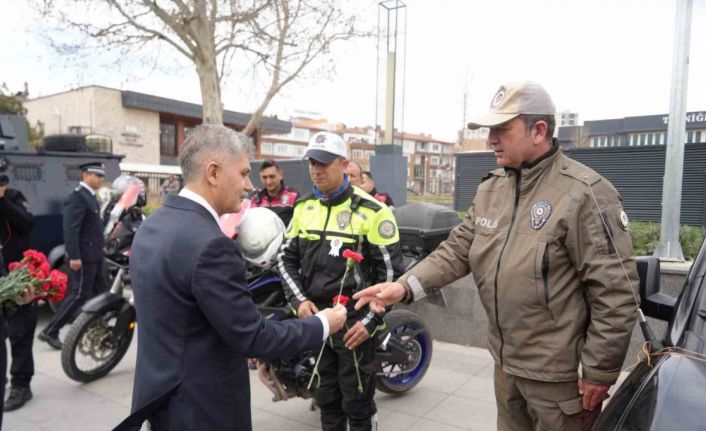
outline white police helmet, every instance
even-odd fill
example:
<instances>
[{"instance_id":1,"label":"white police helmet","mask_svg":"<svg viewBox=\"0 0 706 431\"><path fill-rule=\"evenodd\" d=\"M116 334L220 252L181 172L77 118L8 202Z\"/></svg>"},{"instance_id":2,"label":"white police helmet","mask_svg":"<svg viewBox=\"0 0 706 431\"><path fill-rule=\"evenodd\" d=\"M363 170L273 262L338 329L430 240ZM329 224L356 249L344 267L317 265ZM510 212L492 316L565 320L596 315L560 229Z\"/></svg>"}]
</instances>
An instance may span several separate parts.
<instances>
[{"instance_id":1,"label":"white police helmet","mask_svg":"<svg viewBox=\"0 0 706 431\"><path fill-rule=\"evenodd\" d=\"M285 226L281 219L272 211L263 207L249 208L246 212L237 228L237 236L236 241L242 252L246 260L260 268L266 268L274 261L283 240L283 235L285 231Z\"/></svg>"}]
</instances>

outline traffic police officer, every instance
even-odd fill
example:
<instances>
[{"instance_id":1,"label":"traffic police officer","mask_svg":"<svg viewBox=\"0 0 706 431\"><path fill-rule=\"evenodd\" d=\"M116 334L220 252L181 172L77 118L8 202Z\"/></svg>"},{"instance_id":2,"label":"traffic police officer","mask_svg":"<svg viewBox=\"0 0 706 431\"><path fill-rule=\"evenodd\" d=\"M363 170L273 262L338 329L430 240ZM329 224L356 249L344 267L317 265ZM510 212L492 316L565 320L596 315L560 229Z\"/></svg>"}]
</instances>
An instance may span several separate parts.
<instances>
[{"instance_id":1,"label":"traffic police officer","mask_svg":"<svg viewBox=\"0 0 706 431\"><path fill-rule=\"evenodd\" d=\"M376 188L374 179L370 171L363 171L361 176L362 180L361 188L376 199L381 202L385 203L389 207L394 210L394 203L391 196L388 193L379 191Z\"/></svg>"},{"instance_id":2,"label":"traffic police officer","mask_svg":"<svg viewBox=\"0 0 706 431\"><path fill-rule=\"evenodd\" d=\"M288 225L292 217L294 204L300 195L298 191L285 185L283 173L278 164L273 160L264 160L261 165L259 171L261 181L264 187L260 190L254 191L251 198L251 207L265 207L271 210L277 214L283 222L285 226Z\"/></svg>"},{"instance_id":3,"label":"traffic police officer","mask_svg":"<svg viewBox=\"0 0 706 431\"><path fill-rule=\"evenodd\" d=\"M495 388L499 430L588 430L596 419L609 388L618 379L636 317L637 299L633 295L639 282L628 230L628 223L619 194L608 181L589 168L564 155L553 136L555 107L545 89L534 83L502 85L492 100L490 113L469 124L470 128L489 127L488 142L501 168L491 172L483 179L465 219L433 253L395 282L374 286L353 297L360 298L356 307L368 304L374 309L403 300L417 300L471 272L477 285L481 301L489 318L489 349L495 361Z\"/></svg>"},{"instance_id":4,"label":"traffic police officer","mask_svg":"<svg viewBox=\"0 0 706 431\"><path fill-rule=\"evenodd\" d=\"M11 387L9 397L4 403L4 411L13 411L24 405L32 396L30 388L30 382L34 372L34 364L32 350L35 330L37 322L37 305L34 301L7 312L7 331L10 341L12 358L10 371L11 377ZM30 248L30 237L35 222L26 199L20 191L7 187L7 177L0 175L0 247L2 247L3 269L7 273L9 263L23 260L23 252Z\"/></svg>"},{"instance_id":5,"label":"traffic police officer","mask_svg":"<svg viewBox=\"0 0 706 431\"><path fill-rule=\"evenodd\" d=\"M390 209L357 187L352 186L345 171L348 164L346 145L338 135L320 131L311 138L305 156L309 163L309 172L314 185L313 194L298 200L278 258L278 264L288 301L300 318L305 318L332 304L334 296L338 293L347 262L341 257L346 249L360 252L365 258L345 280L343 294L348 296L369 284L392 281L401 268L401 256L397 226ZM316 401L321 411L322 429L346 431L347 422L351 431L370 430L376 409L373 398L375 390L374 375L355 365L354 354L359 360L359 366L368 363L374 355L374 344L370 338L382 321L381 317L369 310L354 312L352 304L348 304L349 312L346 333L333 334L325 345L319 366L319 385L316 391Z\"/></svg>"},{"instance_id":6,"label":"traffic police officer","mask_svg":"<svg viewBox=\"0 0 706 431\"><path fill-rule=\"evenodd\" d=\"M106 290L106 272L103 249L104 245L103 228L99 203L96 197L96 192L103 184L105 173L103 162L92 162L81 165L82 173L82 180L77 188L71 193L66 201L63 222L64 241L69 262L69 290L64 300L48 325L43 329L37 338L58 350L62 349L62 344L58 337L60 329L73 318L87 300Z\"/></svg>"}]
</instances>

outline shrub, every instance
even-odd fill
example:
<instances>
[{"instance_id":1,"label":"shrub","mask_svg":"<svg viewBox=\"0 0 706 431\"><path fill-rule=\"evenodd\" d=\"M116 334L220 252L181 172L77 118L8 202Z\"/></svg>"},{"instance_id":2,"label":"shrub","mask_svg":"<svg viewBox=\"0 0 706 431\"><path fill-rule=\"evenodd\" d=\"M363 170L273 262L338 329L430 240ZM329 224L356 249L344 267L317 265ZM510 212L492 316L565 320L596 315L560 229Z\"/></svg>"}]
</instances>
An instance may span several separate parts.
<instances>
[{"instance_id":1,"label":"shrub","mask_svg":"<svg viewBox=\"0 0 706 431\"><path fill-rule=\"evenodd\" d=\"M660 232L660 224L656 223L641 222L631 221L629 230L632 240L635 255L641 256L652 255L659 244ZM680 228L680 241L685 259L691 259L695 258L699 251L704 238L706 238L706 228L693 226L683 225Z\"/></svg>"}]
</instances>

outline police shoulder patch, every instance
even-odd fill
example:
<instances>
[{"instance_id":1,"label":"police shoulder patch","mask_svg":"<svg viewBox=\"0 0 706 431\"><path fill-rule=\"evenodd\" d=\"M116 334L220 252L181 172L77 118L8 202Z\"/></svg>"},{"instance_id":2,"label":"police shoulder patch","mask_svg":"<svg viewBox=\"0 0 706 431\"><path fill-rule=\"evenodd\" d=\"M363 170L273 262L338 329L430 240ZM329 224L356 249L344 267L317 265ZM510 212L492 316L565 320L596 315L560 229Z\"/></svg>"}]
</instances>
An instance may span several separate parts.
<instances>
[{"instance_id":1,"label":"police shoulder patch","mask_svg":"<svg viewBox=\"0 0 706 431\"><path fill-rule=\"evenodd\" d=\"M386 220L379 224L378 232L381 237L386 239L390 239L394 237L396 233L396 228L393 222L388 220Z\"/></svg>"},{"instance_id":2,"label":"police shoulder patch","mask_svg":"<svg viewBox=\"0 0 706 431\"><path fill-rule=\"evenodd\" d=\"M619 216L619 224L623 230L627 230L629 222L628 217L624 210L621 209Z\"/></svg>"}]
</instances>

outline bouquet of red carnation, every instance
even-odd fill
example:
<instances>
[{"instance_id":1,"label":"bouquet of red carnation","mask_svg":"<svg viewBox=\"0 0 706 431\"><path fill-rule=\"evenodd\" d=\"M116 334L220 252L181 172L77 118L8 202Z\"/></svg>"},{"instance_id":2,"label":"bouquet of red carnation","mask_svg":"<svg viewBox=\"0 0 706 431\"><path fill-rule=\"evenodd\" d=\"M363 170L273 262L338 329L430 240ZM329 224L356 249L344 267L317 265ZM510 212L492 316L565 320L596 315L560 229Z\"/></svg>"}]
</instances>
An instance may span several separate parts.
<instances>
[{"instance_id":1,"label":"bouquet of red carnation","mask_svg":"<svg viewBox=\"0 0 706 431\"><path fill-rule=\"evenodd\" d=\"M29 249L23 253L24 258L19 262L13 262L9 264L9 274L0 278L0 303L10 300L14 300L27 291L31 284L34 288L37 299L45 299L51 302L56 302L62 300L65 295L67 287L67 276L60 271L51 269L46 256L42 253L38 251Z\"/></svg>"}]
</instances>

